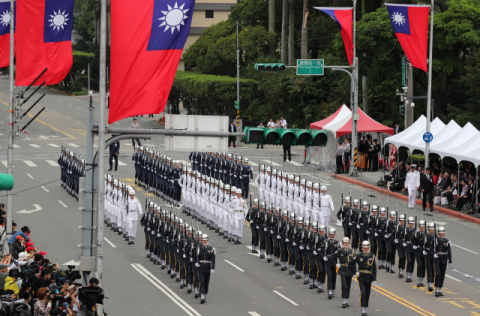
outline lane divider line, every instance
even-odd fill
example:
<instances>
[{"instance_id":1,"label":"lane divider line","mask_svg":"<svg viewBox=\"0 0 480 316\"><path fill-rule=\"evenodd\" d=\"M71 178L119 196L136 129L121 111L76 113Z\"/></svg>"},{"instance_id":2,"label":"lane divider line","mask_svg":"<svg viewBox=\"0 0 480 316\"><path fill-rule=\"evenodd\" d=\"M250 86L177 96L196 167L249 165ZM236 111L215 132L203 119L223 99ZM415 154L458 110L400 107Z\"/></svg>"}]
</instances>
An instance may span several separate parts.
<instances>
[{"instance_id":1,"label":"lane divider line","mask_svg":"<svg viewBox=\"0 0 480 316\"><path fill-rule=\"evenodd\" d=\"M67 208L69 207L60 200L58 200L59 203L66 208Z\"/></svg>"},{"instance_id":2,"label":"lane divider line","mask_svg":"<svg viewBox=\"0 0 480 316\"><path fill-rule=\"evenodd\" d=\"M117 248L112 242L105 237L104 236L104 240L114 248Z\"/></svg>"},{"instance_id":3,"label":"lane divider line","mask_svg":"<svg viewBox=\"0 0 480 316\"><path fill-rule=\"evenodd\" d=\"M298 304L284 295L279 292L275 290L273 290L273 292L281 297L290 303L295 306L298 306Z\"/></svg>"},{"instance_id":4,"label":"lane divider line","mask_svg":"<svg viewBox=\"0 0 480 316\"><path fill-rule=\"evenodd\" d=\"M233 263L228 260L224 260L224 261L232 266L241 272L245 272L245 271Z\"/></svg>"}]
</instances>

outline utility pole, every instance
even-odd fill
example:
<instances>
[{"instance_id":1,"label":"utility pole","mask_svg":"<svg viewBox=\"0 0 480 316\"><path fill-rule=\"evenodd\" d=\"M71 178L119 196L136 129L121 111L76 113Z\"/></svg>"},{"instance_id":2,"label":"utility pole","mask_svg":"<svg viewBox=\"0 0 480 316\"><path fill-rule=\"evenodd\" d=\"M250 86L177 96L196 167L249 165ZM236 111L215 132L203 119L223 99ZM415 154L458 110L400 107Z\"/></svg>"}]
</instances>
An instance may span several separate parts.
<instances>
[{"instance_id":1,"label":"utility pole","mask_svg":"<svg viewBox=\"0 0 480 316\"><path fill-rule=\"evenodd\" d=\"M90 92L90 78L91 80L90 73L90 63L88 63L88 92Z\"/></svg>"},{"instance_id":2,"label":"utility pole","mask_svg":"<svg viewBox=\"0 0 480 316\"><path fill-rule=\"evenodd\" d=\"M357 0L353 0L353 46L354 44L353 53L353 65L354 89L354 103L352 115L352 135L351 157L355 158L351 161L350 171L351 175L357 177L357 170L356 155L358 147L357 128L357 121L359 120L358 109L358 77L359 79L358 70L359 67L358 62L358 58L356 54L356 6Z\"/></svg>"},{"instance_id":3,"label":"utility pole","mask_svg":"<svg viewBox=\"0 0 480 316\"><path fill-rule=\"evenodd\" d=\"M431 18L430 25L430 45L429 49L428 70L428 76L427 99L427 117L426 132L429 133L430 131L431 109L432 97L431 98L432 79L432 75L433 53L433 33L434 27L433 29L434 17L434 0L431 0L430 13ZM425 146L425 168L429 167L429 160L430 144L428 141Z\"/></svg>"},{"instance_id":4,"label":"utility pole","mask_svg":"<svg viewBox=\"0 0 480 316\"><path fill-rule=\"evenodd\" d=\"M240 105L240 84L239 80L240 74L240 58L239 39L239 24L237 20L236 25L236 41L237 65L237 97L238 105ZM240 112L238 107L236 116L237 120L237 129L239 126L239 114Z\"/></svg>"},{"instance_id":5,"label":"utility pole","mask_svg":"<svg viewBox=\"0 0 480 316\"><path fill-rule=\"evenodd\" d=\"M14 9L14 0L10 0L10 55L9 78L9 127L7 155L7 173L13 175L13 144L15 135L14 116L14 111L15 107L14 102L14 80L15 76L14 53L14 16L15 18ZM7 220L5 226L5 230L7 235L7 239L9 238L8 235L12 234L12 199L12 193L10 189L7 193L7 205L6 203ZM4 250L5 253L9 250Z\"/></svg>"},{"instance_id":6,"label":"utility pole","mask_svg":"<svg viewBox=\"0 0 480 316\"><path fill-rule=\"evenodd\" d=\"M287 18L288 2L287 0L283 0L282 13L282 20L281 41L281 59L282 63L287 64L287 29L286 31L287 25Z\"/></svg>"},{"instance_id":7,"label":"utility pole","mask_svg":"<svg viewBox=\"0 0 480 316\"><path fill-rule=\"evenodd\" d=\"M294 46L294 30L295 32L294 23L294 2L293 0L289 0L289 26L288 47L288 64L292 66L295 62L294 61Z\"/></svg>"}]
</instances>

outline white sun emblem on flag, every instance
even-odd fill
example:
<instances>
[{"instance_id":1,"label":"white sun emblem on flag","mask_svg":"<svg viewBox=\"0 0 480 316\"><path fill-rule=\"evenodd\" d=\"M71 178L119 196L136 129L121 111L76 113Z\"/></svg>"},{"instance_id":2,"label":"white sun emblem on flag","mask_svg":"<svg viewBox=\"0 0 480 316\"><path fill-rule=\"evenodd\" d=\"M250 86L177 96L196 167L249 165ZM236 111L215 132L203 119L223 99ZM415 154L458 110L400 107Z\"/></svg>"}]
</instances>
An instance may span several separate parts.
<instances>
[{"instance_id":1,"label":"white sun emblem on flag","mask_svg":"<svg viewBox=\"0 0 480 316\"><path fill-rule=\"evenodd\" d=\"M10 13L10 11L6 10L8 11L4 11L0 16L0 22L2 25L3 26L8 26L10 23L11 18Z\"/></svg>"},{"instance_id":2,"label":"white sun emblem on flag","mask_svg":"<svg viewBox=\"0 0 480 316\"><path fill-rule=\"evenodd\" d=\"M160 27L165 26L164 33L171 28L171 34L173 34L176 28L180 33L181 25L185 25L184 22L188 17L186 14L190 9L183 10L185 3L178 7L177 2L176 2L173 8L169 5L167 5L169 11L160 11L165 15L157 20L164 21L158 26Z\"/></svg>"},{"instance_id":3,"label":"white sun emblem on flag","mask_svg":"<svg viewBox=\"0 0 480 316\"><path fill-rule=\"evenodd\" d=\"M397 25L399 25L403 26L406 22L406 20L402 13L398 12L394 12L391 17L393 22Z\"/></svg>"},{"instance_id":4,"label":"white sun emblem on flag","mask_svg":"<svg viewBox=\"0 0 480 316\"><path fill-rule=\"evenodd\" d=\"M68 24L66 22L70 20L68 18L69 14L65 14L65 9L62 13L60 9L58 12L55 12L54 10L54 15L50 15L51 19L47 21L52 23L48 26L52 26L54 30L58 29L56 30L64 29L64 25L65 26Z\"/></svg>"}]
</instances>

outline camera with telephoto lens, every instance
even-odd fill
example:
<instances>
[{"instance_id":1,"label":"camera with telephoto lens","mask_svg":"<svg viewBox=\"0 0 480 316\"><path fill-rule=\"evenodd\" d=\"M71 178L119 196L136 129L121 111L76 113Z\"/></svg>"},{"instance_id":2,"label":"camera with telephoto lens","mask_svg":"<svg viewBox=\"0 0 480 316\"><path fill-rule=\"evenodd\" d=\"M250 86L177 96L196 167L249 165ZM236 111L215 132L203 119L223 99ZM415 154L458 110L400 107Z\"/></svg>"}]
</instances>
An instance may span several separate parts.
<instances>
[{"instance_id":1,"label":"camera with telephoto lens","mask_svg":"<svg viewBox=\"0 0 480 316\"><path fill-rule=\"evenodd\" d=\"M71 284L75 284L75 280L81 279L80 271L76 270L72 270L76 267L72 265L73 266L68 266L68 270L59 269L58 271L52 274L52 280L58 285L56 286L61 286L68 281L70 285Z\"/></svg>"}]
</instances>

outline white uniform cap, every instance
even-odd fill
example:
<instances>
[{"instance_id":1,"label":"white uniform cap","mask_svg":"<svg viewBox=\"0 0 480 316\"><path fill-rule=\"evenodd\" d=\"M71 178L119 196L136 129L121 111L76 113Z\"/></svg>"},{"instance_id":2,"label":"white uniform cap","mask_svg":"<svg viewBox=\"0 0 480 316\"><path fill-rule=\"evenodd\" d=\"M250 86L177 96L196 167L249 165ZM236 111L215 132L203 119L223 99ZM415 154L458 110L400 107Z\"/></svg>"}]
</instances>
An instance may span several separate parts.
<instances>
[{"instance_id":1,"label":"white uniform cap","mask_svg":"<svg viewBox=\"0 0 480 316\"><path fill-rule=\"evenodd\" d=\"M318 189L320 187L319 184L320 183L315 183L313 187L314 189Z\"/></svg>"},{"instance_id":2,"label":"white uniform cap","mask_svg":"<svg viewBox=\"0 0 480 316\"><path fill-rule=\"evenodd\" d=\"M237 193L235 194L242 194L242 190L239 188L238 189L237 188L235 192Z\"/></svg>"},{"instance_id":3,"label":"white uniform cap","mask_svg":"<svg viewBox=\"0 0 480 316\"><path fill-rule=\"evenodd\" d=\"M322 185L320 189L322 190L320 191L327 191L327 187L324 185Z\"/></svg>"},{"instance_id":4,"label":"white uniform cap","mask_svg":"<svg viewBox=\"0 0 480 316\"><path fill-rule=\"evenodd\" d=\"M131 188L129 190L129 195L135 195L135 191Z\"/></svg>"}]
</instances>

